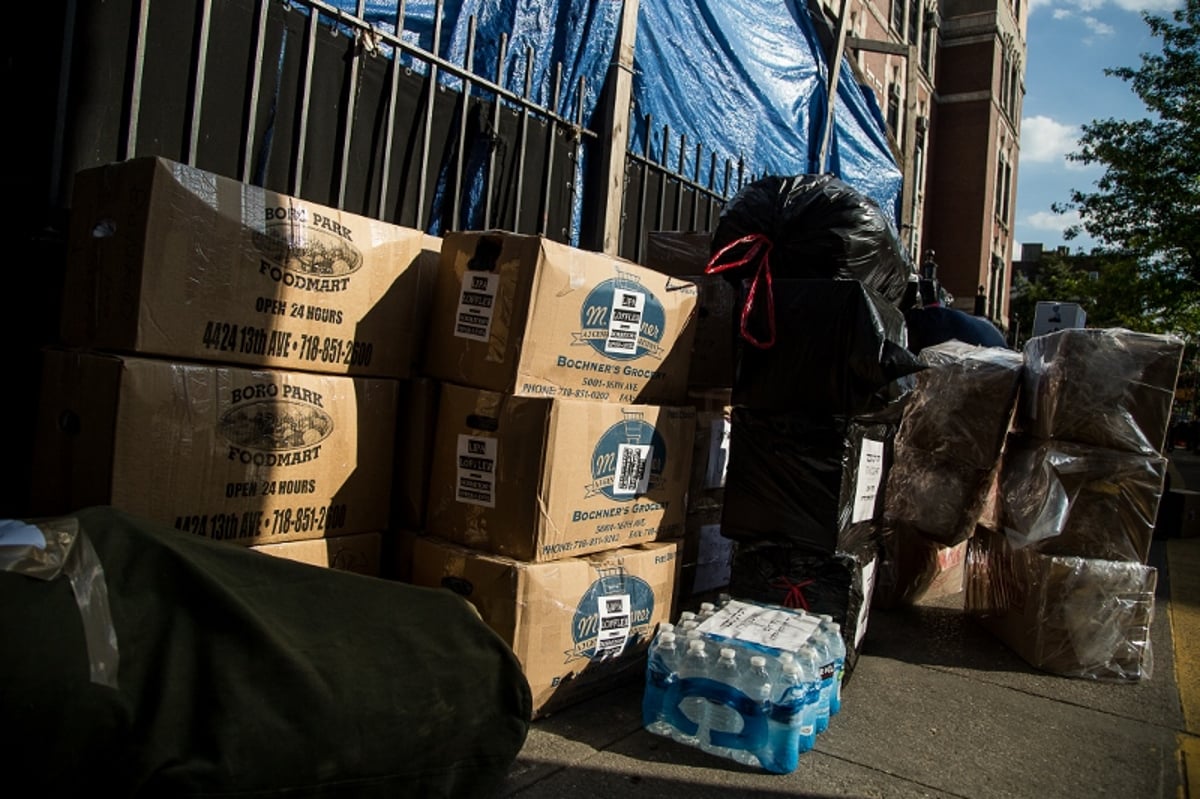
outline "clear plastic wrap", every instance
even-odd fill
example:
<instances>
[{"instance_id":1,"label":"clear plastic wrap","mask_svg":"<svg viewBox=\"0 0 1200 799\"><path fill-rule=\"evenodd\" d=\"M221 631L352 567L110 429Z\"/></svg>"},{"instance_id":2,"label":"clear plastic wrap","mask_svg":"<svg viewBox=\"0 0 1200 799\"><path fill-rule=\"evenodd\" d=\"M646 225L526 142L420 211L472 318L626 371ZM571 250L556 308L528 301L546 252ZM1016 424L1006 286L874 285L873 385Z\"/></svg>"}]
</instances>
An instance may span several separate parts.
<instances>
[{"instance_id":1,"label":"clear plastic wrap","mask_svg":"<svg viewBox=\"0 0 1200 799\"><path fill-rule=\"evenodd\" d=\"M1021 353L999 348L984 348L953 341L923 348L919 360L928 368L916 375L895 439L895 460L888 477L884 516L889 522L910 526L941 546L954 546L969 537L984 513L1006 438L1014 417L1023 364Z\"/></svg>"},{"instance_id":2,"label":"clear plastic wrap","mask_svg":"<svg viewBox=\"0 0 1200 799\"><path fill-rule=\"evenodd\" d=\"M908 391L907 377L923 368L908 348L903 314L883 297L856 280L806 280L774 280L775 345L764 350L739 341L734 382L733 403L762 410L803 410L815 413L854 415L880 411ZM748 289L744 286L733 311L736 317L744 307Z\"/></svg>"},{"instance_id":3,"label":"clear plastic wrap","mask_svg":"<svg viewBox=\"0 0 1200 799\"><path fill-rule=\"evenodd\" d=\"M926 538L917 531L906 526L885 524L881 526L880 541L881 554L873 607L888 608L961 593L963 589L966 541L951 547L943 546Z\"/></svg>"},{"instance_id":4,"label":"clear plastic wrap","mask_svg":"<svg viewBox=\"0 0 1200 799\"><path fill-rule=\"evenodd\" d=\"M1151 455L1162 454L1183 353L1183 341L1175 336L1141 333L1119 328L1103 329L1066 329L1031 339L1025 346L1026 373L1021 416L1022 426L1035 437L1061 439L1102 447Z\"/></svg>"},{"instance_id":5,"label":"clear plastic wrap","mask_svg":"<svg viewBox=\"0 0 1200 799\"><path fill-rule=\"evenodd\" d=\"M1031 547L1042 554L1071 556L1143 563L1147 561L1163 490L1167 459L1060 441L1038 441L1015 435L1008 444L1001 476L1001 519L1008 541L1017 548Z\"/></svg>"},{"instance_id":6,"label":"clear plastic wrap","mask_svg":"<svg viewBox=\"0 0 1200 799\"><path fill-rule=\"evenodd\" d=\"M999 638L1034 667L1058 675L1104 681L1137 681L1153 677L1151 634L1157 576L1155 568L1132 562L1045 555L1028 549L1014 550L1001 535L982 531L967 544L966 608Z\"/></svg>"}]
</instances>

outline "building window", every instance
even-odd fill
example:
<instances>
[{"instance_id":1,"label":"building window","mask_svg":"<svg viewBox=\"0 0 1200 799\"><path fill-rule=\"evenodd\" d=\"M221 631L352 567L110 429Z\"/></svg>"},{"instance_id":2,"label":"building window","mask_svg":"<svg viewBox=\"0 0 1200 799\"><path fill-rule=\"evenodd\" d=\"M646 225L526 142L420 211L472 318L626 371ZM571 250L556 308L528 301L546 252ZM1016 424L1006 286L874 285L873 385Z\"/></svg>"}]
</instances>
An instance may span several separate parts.
<instances>
[{"instance_id":1,"label":"building window","mask_svg":"<svg viewBox=\"0 0 1200 799\"><path fill-rule=\"evenodd\" d=\"M1005 228L1009 228L1010 201L1011 193L1012 171L1012 167L1008 160L1004 158L1003 163L1004 176L1002 202L1001 218Z\"/></svg>"},{"instance_id":2,"label":"building window","mask_svg":"<svg viewBox=\"0 0 1200 799\"><path fill-rule=\"evenodd\" d=\"M1004 170L1005 166L1003 156L999 157L997 164L995 184L994 213L996 217L1000 217L1003 204L1002 195L1003 197Z\"/></svg>"},{"instance_id":3,"label":"building window","mask_svg":"<svg viewBox=\"0 0 1200 799\"><path fill-rule=\"evenodd\" d=\"M906 41L910 44L915 45L919 43L919 28L921 5L921 0L909 0L907 27L908 33Z\"/></svg>"},{"instance_id":4,"label":"building window","mask_svg":"<svg viewBox=\"0 0 1200 799\"><path fill-rule=\"evenodd\" d=\"M938 27L938 21L936 9L927 9L923 29L920 58L920 65L926 75L932 76L932 61L933 49L936 38L936 31Z\"/></svg>"},{"instance_id":5,"label":"building window","mask_svg":"<svg viewBox=\"0 0 1200 799\"><path fill-rule=\"evenodd\" d=\"M906 0L893 0L891 7L891 26L894 32L899 35L904 31L904 22L903 17L906 6Z\"/></svg>"}]
</instances>

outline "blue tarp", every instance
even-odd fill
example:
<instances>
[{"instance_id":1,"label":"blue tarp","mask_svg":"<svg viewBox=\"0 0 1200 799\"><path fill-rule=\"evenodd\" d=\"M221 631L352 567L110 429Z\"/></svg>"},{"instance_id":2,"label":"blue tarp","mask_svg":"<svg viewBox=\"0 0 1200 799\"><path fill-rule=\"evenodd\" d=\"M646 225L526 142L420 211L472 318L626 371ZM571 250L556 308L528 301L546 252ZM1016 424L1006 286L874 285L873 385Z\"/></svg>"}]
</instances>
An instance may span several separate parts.
<instances>
[{"instance_id":1,"label":"blue tarp","mask_svg":"<svg viewBox=\"0 0 1200 799\"><path fill-rule=\"evenodd\" d=\"M641 0L635 50L634 107L639 119L650 113L655 126L650 151L653 159L662 160L662 125L670 125L672 140L665 163L678 167L678 133L688 134L684 175L694 175L694 144L702 142L701 182L706 184L709 153L744 159L747 174L796 175L820 171L818 161L827 92L828 66L806 6L796 0ZM527 47L534 51L531 95L539 104L550 106L555 62L563 63L562 95L556 112L574 119L580 78L585 78L582 117L585 126L595 130L598 98L613 57L622 9L621 0L444 0L438 55L454 63L464 64L469 17L476 15L475 73L494 81L501 33L509 35L503 86L519 93L523 90ZM858 84L849 65L843 61L827 170L870 198L895 222L902 177L888 148L884 125L874 98ZM403 40L432 51L435 4L429 0L407 0ZM371 0L365 4L365 18L381 30L394 31L397 0ZM467 199L466 220L480 220L482 172L478 167L465 180L477 188ZM634 121L629 149L643 152L645 130ZM357 11L356 0L336 0L335 4L351 15ZM430 232L437 233L442 214L434 208ZM423 63L405 58L418 71L425 72ZM583 177L584 161L579 162L576 179ZM581 214L582 197L577 197L576 218ZM720 189L724 171L713 182Z\"/></svg>"}]
</instances>

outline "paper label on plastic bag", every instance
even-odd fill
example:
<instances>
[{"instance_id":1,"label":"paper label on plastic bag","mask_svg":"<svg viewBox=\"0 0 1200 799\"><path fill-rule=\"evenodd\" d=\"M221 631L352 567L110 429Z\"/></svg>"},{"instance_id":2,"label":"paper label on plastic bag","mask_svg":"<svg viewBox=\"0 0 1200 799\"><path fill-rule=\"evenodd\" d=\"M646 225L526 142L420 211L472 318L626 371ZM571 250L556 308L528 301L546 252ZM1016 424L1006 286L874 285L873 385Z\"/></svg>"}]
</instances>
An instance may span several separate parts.
<instances>
[{"instance_id":1,"label":"paper label on plastic bag","mask_svg":"<svg viewBox=\"0 0 1200 799\"><path fill-rule=\"evenodd\" d=\"M647 492L651 475L650 462L652 444L618 444L616 467L612 492L614 496L631 496L643 494Z\"/></svg>"},{"instance_id":2,"label":"paper label on plastic bag","mask_svg":"<svg viewBox=\"0 0 1200 799\"><path fill-rule=\"evenodd\" d=\"M721 528L719 524L701 526L699 532L699 548L692 592L701 593L728 586L731 577L732 561L732 541L720 534Z\"/></svg>"},{"instance_id":3,"label":"paper label on plastic bag","mask_svg":"<svg viewBox=\"0 0 1200 799\"><path fill-rule=\"evenodd\" d=\"M457 446L456 486L456 500L463 503L491 508L495 508L495 493L498 440L494 438L459 434Z\"/></svg>"},{"instance_id":4,"label":"paper label on plastic bag","mask_svg":"<svg viewBox=\"0 0 1200 799\"><path fill-rule=\"evenodd\" d=\"M855 649L858 649L867 628L869 610L873 594L875 579L876 560L872 559L863 569L862 575L863 593L863 603L859 611L856 627L855 638Z\"/></svg>"},{"instance_id":5,"label":"paper label on plastic bag","mask_svg":"<svg viewBox=\"0 0 1200 799\"><path fill-rule=\"evenodd\" d=\"M704 489L716 489L725 487L728 458L730 430L730 423L728 419L722 418L713 420L711 425L707 466L704 485Z\"/></svg>"},{"instance_id":6,"label":"paper label on plastic bag","mask_svg":"<svg viewBox=\"0 0 1200 799\"><path fill-rule=\"evenodd\" d=\"M486 342L489 338L499 280L499 274L469 271L464 274L456 317L454 335L463 338Z\"/></svg>"},{"instance_id":7,"label":"paper label on plastic bag","mask_svg":"<svg viewBox=\"0 0 1200 799\"><path fill-rule=\"evenodd\" d=\"M646 298L643 293L619 288L613 290L613 301L609 319L608 335L604 347L604 353L633 356L637 354L637 350Z\"/></svg>"},{"instance_id":8,"label":"paper label on plastic bag","mask_svg":"<svg viewBox=\"0 0 1200 799\"><path fill-rule=\"evenodd\" d=\"M884 448L883 442L863 438L855 483L854 504L851 523L856 523L874 518L878 492L883 472Z\"/></svg>"},{"instance_id":9,"label":"paper label on plastic bag","mask_svg":"<svg viewBox=\"0 0 1200 799\"><path fill-rule=\"evenodd\" d=\"M764 607L735 600L731 600L696 628L704 633L788 651L794 651L807 642L820 623L818 618L803 611Z\"/></svg>"},{"instance_id":10,"label":"paper label on plastic bag","mask_svg":"<svg viewBox=\"0 0 1200 799\"><path fill-rule=\"evenodd\" d=\"M599 627L595 652L595 656L619 656L623 652L632 626L631 601L630 594L604 596L598 597L599 615Z\"/></svg>"}]
</instances>

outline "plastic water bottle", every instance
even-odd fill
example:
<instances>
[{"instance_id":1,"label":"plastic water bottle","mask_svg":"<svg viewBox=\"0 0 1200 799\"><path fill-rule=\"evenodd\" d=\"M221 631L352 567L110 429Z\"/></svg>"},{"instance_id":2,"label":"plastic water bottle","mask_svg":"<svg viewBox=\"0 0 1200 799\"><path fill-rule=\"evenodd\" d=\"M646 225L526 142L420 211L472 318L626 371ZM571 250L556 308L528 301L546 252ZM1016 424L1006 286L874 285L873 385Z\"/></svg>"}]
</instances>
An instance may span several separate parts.
<instances>
[{"instance_id":1,"label":"plastic water bottle","mask_svg":"<svg viewBox=\"0 0 1200 799\"><path fill-rule=\"evenodd\" d=\"M772 685L765 656L755 655L750 657L750 667L741 678L740 691L754 702L757 715L764 721L769 718L772 704ZM754 766L763 766L760 754L765 752L768 742L767 737L745 740L745 748L734 749L731 754L734 760L745 765ZM750 729L749 724L744 721L742 730ZM765 723L762 729L768 729Z\"/></svg>"},{"instance_id":2,"label":"plastic water bottle","mask_svg":"<svg viewBox=\"0 0 1200 799\"><path fill-rule=\"evenodd\" d=\"M819 629L812 637L810 646L816 652L818 667L817 673L820 687L816 719L816 730L818 734L822 733L828 728L829 722L832 696L836 680L836 665L831 647L824 632Z\"/></svg>"},{"instance_id":3,"label":"plastic water bottle","mask_svg":"<svg viewBox=\"0 0 1200 799\"><path fill-rule=\"evenodd\" d=\"M734 758L733 750L713 743L711 739L711 730L718 730L724 732L736 733L741 725L741 720L738 711L724 703L709 702L709 735L701 739L700 744L702 749L716 755L728 758ZM742 683L739 666L736 659L736 650L730 647L722 647L719 651L719 657L711 672L711 678L732 690L741 689Z\"/></svg>"},{"instance_id":4,"label":"plastic water bottle","mask_svg":"<svg viewBox=\"0 0 1200 799\"><path fill-rule=\"evenodd\" d=\"M680 711L687 719L697 725L694 734L686 730L677 729L677 740L690 746L700 746L700 742L709 740L709 713L710 703L701 696L684 697L680 704ZM690 640L679 671L681 679L706 679L710 677L710 662L704 640L698 637Z\"/></svg>"},{"instance_id":5,"label":"plastic water bottle","mask_svg":"<svg viewBox=\"0 0 1200 799\"><path fill-rule=\"evenodd\" d=\"M799 751L808 751L814 747L817 733L816 725L820 702L819 658L815 649L806 645L797 650L794 664L799 681L797 685L803 701L802 721L800 725Z\"/></svg>"},{"instance_id":6,"label":"plastic water bottle","mask_svg":"<svg viewBox=\"0 0 1200 799\"><path fill-rule=\"evenodd\" d=\"M683 611L680 615L679 620L679 624L681 627L683 623L688 621L695 620L697 614L691 611Z\"/></svg>"},{"instance_id":7,"label":"plastic water bottle","mask_svg":"<svg viewBox=\"0 0 1200 799\"><path fill-rule=\"evenodd\" d=\"M642 706L643 726L650 732L672 738L673 727L666 719L666 702L672 688L679 678L680 659L676 644L676 634L670 631L660 633L653 643L648 656L647 677Z\"/></svg>"},{"instance_id":8,"label":"plastic water bottle","mask_svg":"<svg viewBox=\"0 0 1200 799\"><path fill-rule=\"evenodd\" d=\"M716 610L716 605L711 602L703 602L700 606L700 610L696 617L698 621L703 621L712 616Z\"/></svg>"},{"instance_id":9,"label":"plastic water bottle","mask_svg":"<svg viewBox=\"0 0 1200 799\"><path fill-rule=\"evenodd\" d=\"M835 715L840 711L841 703L841 691L844 674L846 651L845 643L842 637L840 624L832 621L822 623L825 640L833 660L835 669L834 681L830 699L830 716Z\"/></svg>"}]
</instances>

